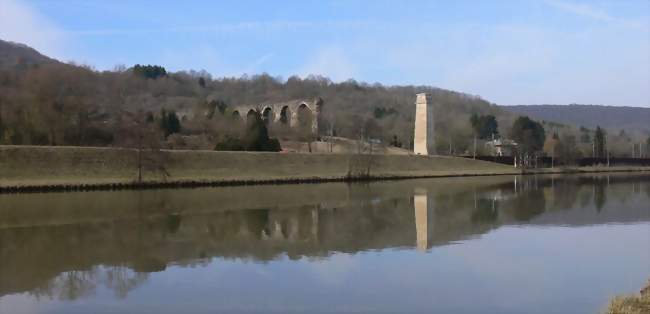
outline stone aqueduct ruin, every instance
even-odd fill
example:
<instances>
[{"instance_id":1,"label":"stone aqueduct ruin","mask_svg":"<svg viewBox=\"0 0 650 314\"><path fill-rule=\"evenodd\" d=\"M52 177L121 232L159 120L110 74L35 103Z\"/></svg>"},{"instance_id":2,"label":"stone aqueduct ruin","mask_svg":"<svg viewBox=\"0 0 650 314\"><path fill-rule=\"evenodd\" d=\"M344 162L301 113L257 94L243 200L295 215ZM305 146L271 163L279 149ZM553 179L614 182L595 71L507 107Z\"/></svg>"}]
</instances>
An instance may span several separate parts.
<instances>
[{"instance_id":1,"label":"stone aqueduct ruin","mask_svg":"<svg viewBox=\"0 0 650 314\"><path fill-rule=\"evenodd\" d=\"M281 123L286 124L291 128L296 128L299 123L299 117L301 113L307 113L311 115L311 132L317 135L319 128L319 121L324 101L319 97L312 99L301 99L278 103L265 103L253 105L240 105L231 107L231 113L234 117L238 116L243 119L251 114L258 113L266 123Z\"/></svg>"},{"instance_id":2,"label":"stone aqueduct ruin","mask_svg":"<svg viewBox=\"0 0 650 314\"><path fill-rule=\"evenodd\" d=\"M300 123L299 118L302 113L308 113L311 117L311 133L318 136L319 128L319 123L324 102L319 96L313 99L299 99L286 102L251 105L239 105L231 108L231 116L238 117L243 120L251 114L259 113L261 117L267 124L274 123L286 124L293 129L298 127ZM435 145L434 140L435 136L434 125L434 105L430 94L424 93L416 94L416 108L414 128L414 153L421 155L431 155L435 154Z\"/></svg>"}]
</instances>

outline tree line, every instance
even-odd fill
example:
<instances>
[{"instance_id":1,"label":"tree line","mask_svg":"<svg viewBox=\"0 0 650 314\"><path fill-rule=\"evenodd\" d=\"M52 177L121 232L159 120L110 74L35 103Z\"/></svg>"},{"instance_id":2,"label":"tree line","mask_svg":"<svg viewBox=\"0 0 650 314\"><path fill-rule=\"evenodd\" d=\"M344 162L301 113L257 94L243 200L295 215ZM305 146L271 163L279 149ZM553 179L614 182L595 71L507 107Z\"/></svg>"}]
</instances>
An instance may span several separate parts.
<instances>
[{"instance_id":1,"label":"tree line","mask_svg":"<svg viewBox=\"0 0 650 314\"><path fill-rule=\"evenodd\" d=\"M0 144L33 145L124 146L136 132L124 131L135 124L133 120L141 115L156 128L155 136L161 148L213 149L220 143L244 141L247 133L247 123L237 124L230 119L232 105L282 102L293 99L320 97L326 100L317 136L340 136L354 139L377 140L387 144L413 149L414 95L421 92L430 93L435 104L436 148L439 153L461 155L484 149L484 145L476 145L476 140L484 141L496 136L510 137L523 142L538 149L542 132L542 154L546 138L556 139L568 144L575 140L577 150L584 156L595 150L592 144L596 131L543 121L541 129L527 121L520 121L516 115L475 96L427 86L386 86L359 82L352 80L336 83L322 76L278 78L265 74L251 76L214 78L205 71L168 72L164 67L153 65L120 66L110 71L97 71L89 67L58 63L48 63L0 69ZM647 155L648 147L641 139L624 134L607 136L607 150L614 155ZM263 142L278 139L312 140L307 132L265 124L267 136L261 131L256 132ZM503 129L517 132L499 132L497 125Z\"/></svg>"}]
</instances>

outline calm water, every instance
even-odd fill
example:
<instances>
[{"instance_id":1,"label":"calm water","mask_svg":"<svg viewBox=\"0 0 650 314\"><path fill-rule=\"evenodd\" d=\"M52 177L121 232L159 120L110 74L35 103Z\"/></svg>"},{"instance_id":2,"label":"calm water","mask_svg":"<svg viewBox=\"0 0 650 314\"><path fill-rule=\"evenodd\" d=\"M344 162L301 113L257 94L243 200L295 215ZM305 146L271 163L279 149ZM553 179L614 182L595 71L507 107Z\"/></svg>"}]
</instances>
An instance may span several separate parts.
<instances>
[{"instance_id":1,"label":"calm water","mask_svg":"<svg viewBox=\"0 0 650 314\"><path fill-rule=\"evenodd\" d=\"M634 175L555 177L545 176L435 179L356 184L295 185L171 190L0 195L0 313L328 313L333 312L376 313L595 313L603 309L612 295L637 292L650 277L650 176Z\"/></svg>"}]
</instances>

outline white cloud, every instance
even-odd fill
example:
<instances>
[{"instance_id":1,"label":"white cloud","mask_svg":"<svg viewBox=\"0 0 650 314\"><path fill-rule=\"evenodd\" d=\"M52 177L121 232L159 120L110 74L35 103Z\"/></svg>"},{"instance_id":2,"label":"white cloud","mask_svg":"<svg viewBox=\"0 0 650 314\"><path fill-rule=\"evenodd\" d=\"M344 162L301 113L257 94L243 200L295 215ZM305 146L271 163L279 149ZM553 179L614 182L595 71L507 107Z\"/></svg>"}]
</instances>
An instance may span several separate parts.
<instances>
[{"instance_id":1,"label":"white cloud","mask_svg":"<svg viewBox=\"0 0 650 314\"><path fill-rule=\"evenodd\" d=\"M298 74L304 77L311 74L328 76L333 81L338 82L353 78L354 78L357 73L357 69L355 65L348 57L342 48L335 46L331 46L318 49L316 49L316 54L308 58L306 63L297 71Z\"/></svg>"},{"instance_id":2,"label":"white cloud","mask_svg":"<svg viewBox=\"0 0 650 314\"><path fill-rule=\"evenodd\" d=\"M622 18L611 15L610 13L603 9L595 6L582 3L577 3L558 0L546 0L545 2L550 6L562 11L567 12L576 16L591 19L612 25L616 25L632 29L641 30L648 30L648 17L639 19L626 18Z\"/></svg>"},{"instance_id":3,"label":"white cloud","mask_svg":"<svg viewBox=\"0 0 650 314\"><path fill-rule=\"evenodd\" d=\"M36 49L46 55L58 58L65 58L66 37L64 32L46 18L25 2L18 0L0 0L0 39L21 43L25 44Z\"/></svg>"},{"instance_id":4,"label":"white cloud","mask_svg":"<svg viewBox=\"0 0 650 314\"><path fill-rule=\"evenodd\" d=\"M607 12L603 10L587 4L562 1L551 0L547 0L546 3L558 9L581 16L590 18L602 21L610 22L616 20L611 16Z\"/></svg>"},{"instance_id":5,"label":"white cloud","mask_svg":"<svg viewBox=\"0 0 650 314\"><path fill-rule=\"evenodd\" d=\"M141 35L165 33L218 33L223 34L247 32L262 32L301 31L328 28L346 29L366 27L370 24L366 22L356 21L312 21L294 20L292 21L280 20L274 21L261 21L213 24L149 28L113 28L99 29L69 30L68 32L75 35L102 36L123 35L130 35L137 34Z\"/></svg>"},{"instance_id":6,"label":"white cloud","mask_svg":"<svg viewBox=\"0 0 650 314\"><path fill-rule=\"evenodd\" d=\"M266 63L274 56L271 52L260 57L252 62L247 66L245 68L243 72L243 73L250 74L255 74L259 71L261 66Z\"/></svg>"}]
</instances>

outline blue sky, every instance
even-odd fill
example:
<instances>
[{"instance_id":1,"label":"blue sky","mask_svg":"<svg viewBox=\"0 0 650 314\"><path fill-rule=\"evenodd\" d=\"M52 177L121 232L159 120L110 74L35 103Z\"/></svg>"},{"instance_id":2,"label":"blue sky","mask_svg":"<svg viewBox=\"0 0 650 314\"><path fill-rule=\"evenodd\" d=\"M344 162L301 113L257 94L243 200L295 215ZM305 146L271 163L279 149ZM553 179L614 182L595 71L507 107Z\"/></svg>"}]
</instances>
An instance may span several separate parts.
<instances>
[{"instance_id":1,"label":"blue sky","mask_svg":"<svg viewBox=\"0 0 650 314\"><path fill-rule=\"evenodd\" d=\"M130 66L136 63L159 64L173 70L204 69L216 76L237 76L264 72L285 78L294 75L322 74L340 82L349 78L372 83L393 84L424 84L475 94L498 104L581 103L650 107L650 1L580 1L576 0L484 1L211 1L186 0L182 1L0 0L0 38L25 43L61 60L88 64L100 69L110 69L119 64Z\"/></svg>"}]
</instances>

